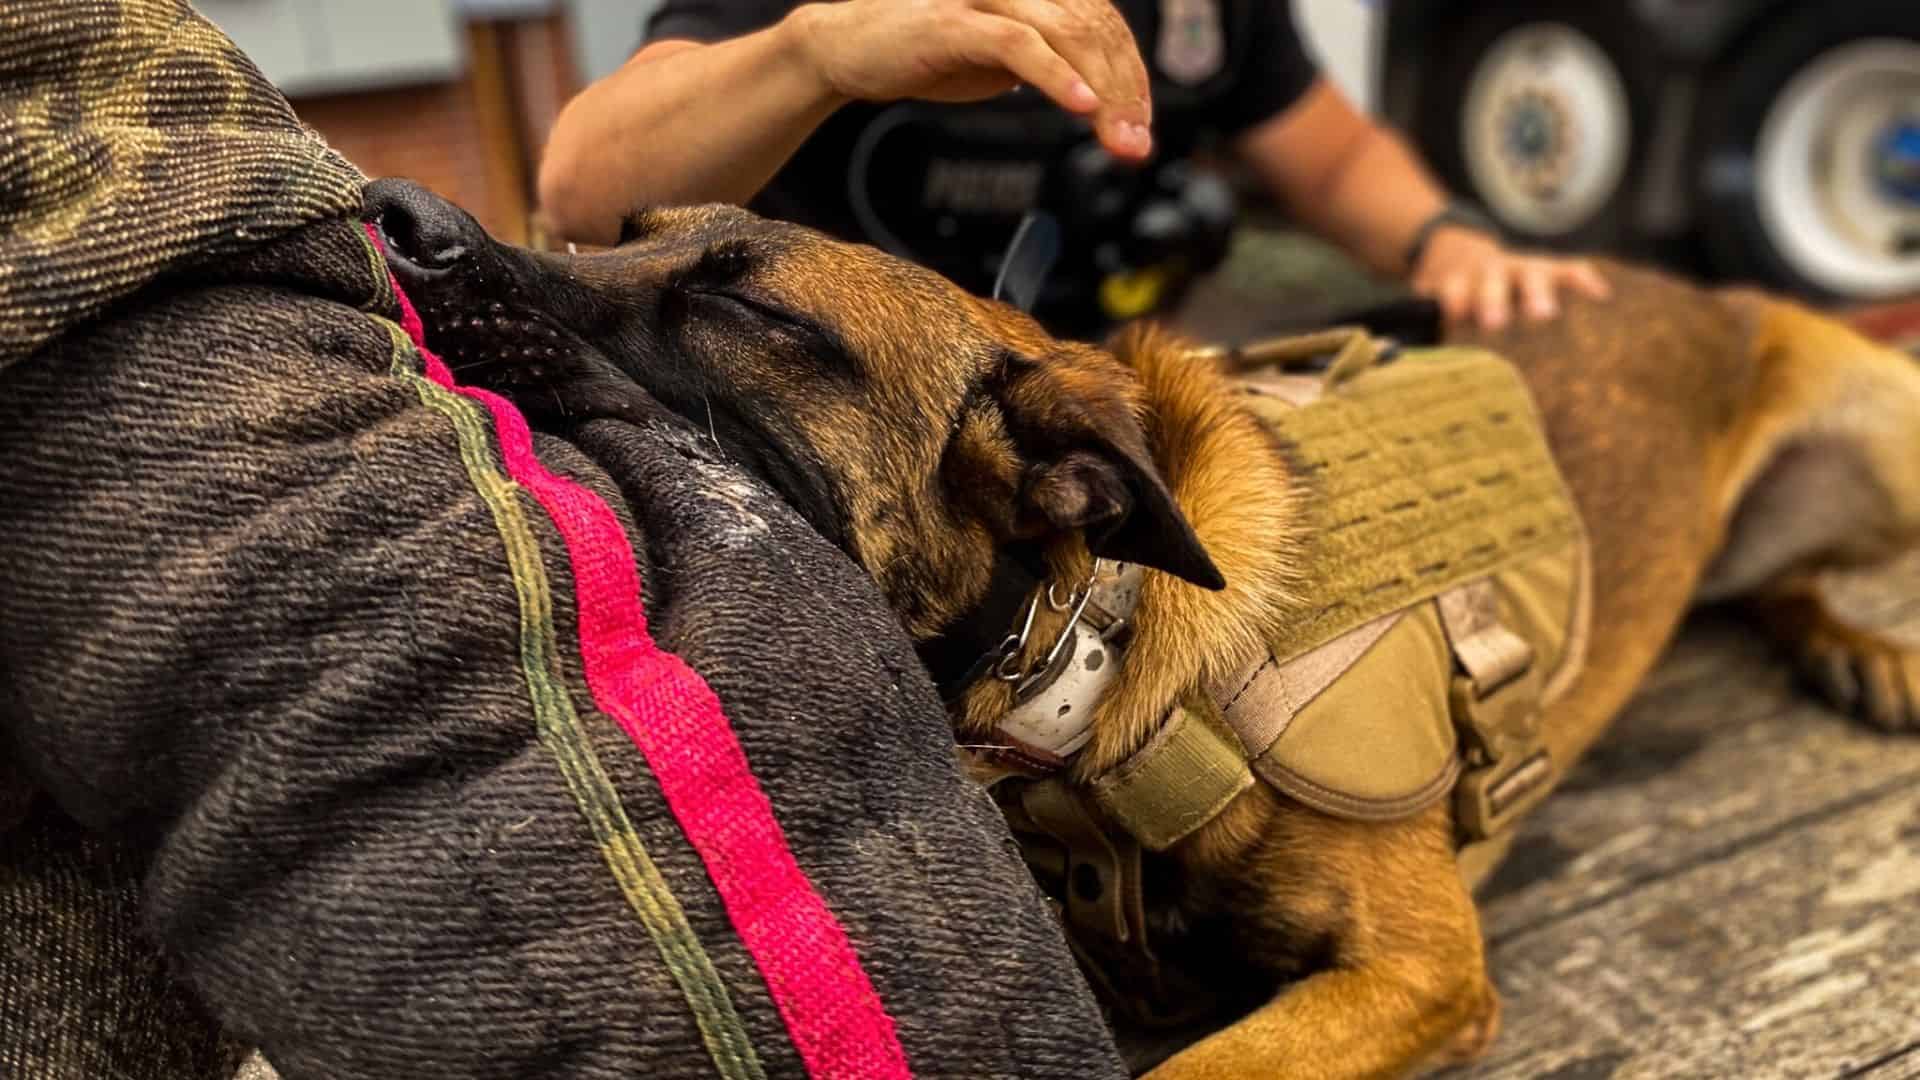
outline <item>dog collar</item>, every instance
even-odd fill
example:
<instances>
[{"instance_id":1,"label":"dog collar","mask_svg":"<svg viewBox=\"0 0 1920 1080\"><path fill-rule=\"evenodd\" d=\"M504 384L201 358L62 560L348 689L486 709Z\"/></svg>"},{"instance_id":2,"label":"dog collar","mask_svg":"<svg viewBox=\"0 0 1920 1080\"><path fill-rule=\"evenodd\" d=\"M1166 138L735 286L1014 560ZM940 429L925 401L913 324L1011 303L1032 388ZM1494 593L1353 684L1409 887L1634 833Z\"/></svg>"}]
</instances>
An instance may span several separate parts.
<instances>
[{"instance_id":1,"label":"dog collar","mask_svg":"<svg viewBox=\"0 0 1920 1080\"><path fill-rule=\"evenodd\" d=\"M1068 622L1039 665L1029 673L995 669L994 676L1017 682L1015 706L998 723L997 732L1015 747L1040 760L1069 758L1091 739L1094 709L1113 683L1132 628L1132 616L1139 603L1143 572L1139 566L1096 560L1094 576L1063 599L1054 585L1032 599L1032 611L1042 602L1068 615Z\"/></svg>"},{"instance_id":2,"label":"dog collar","mask_svg":"<svg viewBox=\"0 0 1920 1080\"><path fill-rule=\"evenodd\" d=\"M1092 576L1068 591L1029 572L1021 558L1003 549L997 560L988 595L972 614L918 650L949 707L980 679L995 678L1015 685L1015 704L996 726L997 737L1025 766L1053 772L1090 739L1094 709L1113 682L1130 635L1145 572L1138 566L1096 559ZM1038 664L1021 666L1041 603L1066 616L1066 622Z\"/></svg>"},{"instance_id":3,"label":"dog collar","mask_svg":"<svg viewBox=\"0 0 1920 1080\"><path fill-rule=\"evenodd\" d=\"M997 552L986 597L971 613L915 649L932 677L944 703L952 704L992 665L1000 661L1009 626L1019 619L1026 604L1042 584L1042 576L1031 571L1028 565L1038 561L1037 553L1003 548Z\"/></svg>"},{"instance_id":4,"label":"dog collar","mask_svg":"<svg viewBox=\"0 0 1920 1080\"><path fill-rule=\"evenodd\" d=\"M1095 708L1112 684L1129 637L1144 575L1139 566L1095 560L1093 574L1076 586L1063 590L1058 582L1034 583L1013 616L1003 619L997 645L966 668L964 677L940 685L949 706L980 679L992 678L1014 685L1015 701L994 729L1004 757L1012 757L1023 771L1055 772L1090 739ZM1041 604L1066 618L1037 663L1024 664ZM992 596L1009 591L1004 582L1014 577L996 571L997 587L969 623L984 625L980 615L991 607L1005 607Z\"/></svg>"}]
</instances>

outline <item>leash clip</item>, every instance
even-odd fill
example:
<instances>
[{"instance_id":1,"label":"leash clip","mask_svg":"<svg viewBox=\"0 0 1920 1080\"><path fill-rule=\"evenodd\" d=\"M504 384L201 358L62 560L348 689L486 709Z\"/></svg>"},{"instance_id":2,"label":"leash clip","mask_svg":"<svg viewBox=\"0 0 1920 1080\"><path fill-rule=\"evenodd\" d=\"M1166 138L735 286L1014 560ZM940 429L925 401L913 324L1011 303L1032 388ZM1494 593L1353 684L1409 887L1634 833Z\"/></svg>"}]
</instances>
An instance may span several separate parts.
<instances>
[{"instance_id":1,"label":"leash clip","mask_svg":"<svg viewBox=\"0 0 1920 1080\"><path fill-rule=\"evenodd\" d=\"M1093 593L1093 586L1098 577L1100 561L1096 559L1088 577L1071 591L1064 600L1058 595L1058 582L1049 582L1045 594L1049 610L1068 613L1068 617L1044 659L1031 667L1020 667L1019 655L1028 642L1041 598L1038 593L1030 600L1021 630L1005 639L1000 648L1001 655L993 670L994 677L1002 681L1018 684L1018 692L1024 694L1035 680L1051 671L1073 639L1073 631L1081 620Z\"/></svg>"},{"instance_id":2,"label":"leash clip","mask_svg":"<svg viewBox=\"0 0 1920 1080\"><path fill-rule=\"evenodd\" d=\"M1029 639L1038 605L1037 594L1029 602L1021 629L1016 633L1008 634L999 647L999 659L993 667L994 676L1003 681L1018 681L1024 674L1017 668L1010 669L1008 665L1017 662L1020 653Z\"/></svg>"}]
</instances>

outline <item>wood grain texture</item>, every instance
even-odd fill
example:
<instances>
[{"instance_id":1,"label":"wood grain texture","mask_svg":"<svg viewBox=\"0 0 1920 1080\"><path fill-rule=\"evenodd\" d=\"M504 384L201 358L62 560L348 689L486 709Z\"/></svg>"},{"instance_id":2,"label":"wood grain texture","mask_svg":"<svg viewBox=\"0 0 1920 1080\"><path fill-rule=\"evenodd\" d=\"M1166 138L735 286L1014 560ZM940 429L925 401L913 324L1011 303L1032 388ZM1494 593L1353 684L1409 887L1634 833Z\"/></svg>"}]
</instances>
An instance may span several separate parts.
<instances>
[{"instance_id":1,"label":"wood grain texture","mask_svg":"<svg viewBox=\"0 0 1920 1080\"><path fill-rule=\"evenodd\" d=\"M1481 891L1493 970L1506 1002L1504 1029L1488 1060L1447 1077L1585 1079L1655 1077L1920 1077L1920 740L1881 736L1835 713L1807 694L1768 646L1730 615L1709 613L1693 620L1636 702L1540 812L1523 824L1512 858ZM1830 595L1858 622L1904 636L1920 630L1920 557L1888 569L1834 581Z\"/></svg>"},{"instance_id":2,"label":"wood grain texture","mask_svg":"<svg viewBox=\"0 0 1920 1080\"><path fill-rule=\"evenodd\" d=\"M1917 768L1902 787L1844 801L1816 821L1762 835L1737 852L1689 866L1502 942L1495 955L1496 978L1509 1004L1506 1029L1491 1058L1469 1074L1476 1077L1837 1077L1920 1041L1920 921L1913 917L1920 890L1920 774Z\"/></svg>"},{"instance_id":3,"label":"wood grain texture","mask_svg":"<svg viewBox=\"0 0 1920 1080\"><path fill-rule=\"evenodd\" d=\"M1920 746L1867 731L1804 695L1786 669L1738 624L1714 621L1691 630L1674 659L1696 669L1667 681L1635 702L1539 812L1522 823L1512 855L1481 891L1487 934L1495 944L1694 865L1730 857L1770 835L1809 825L1854 801L1920 777Z\"/></svg>"}]
</instances>

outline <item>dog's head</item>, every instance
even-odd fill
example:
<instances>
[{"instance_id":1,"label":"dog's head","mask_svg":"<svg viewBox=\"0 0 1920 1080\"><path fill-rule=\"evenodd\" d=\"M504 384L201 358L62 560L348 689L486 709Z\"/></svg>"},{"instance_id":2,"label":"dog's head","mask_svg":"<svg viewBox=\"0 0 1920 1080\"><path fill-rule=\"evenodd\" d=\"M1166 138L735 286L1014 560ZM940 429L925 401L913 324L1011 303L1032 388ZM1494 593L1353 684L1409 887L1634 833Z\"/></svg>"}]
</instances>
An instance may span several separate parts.
<instances>
[{"instance_id":1,"label":"dog's head","mask_svg":"<svg viewBox=\"0 0 1920 1080\"><path fill-rule=\"evenodd\" d=\"M911 634L925 640L982 603L998 556L1079 536L1094 554L1153 567L1214 589L1223 582L1150 458L1136 379L1105 350L1051 338L1022 312L969 295L942 277L880 252L725 206L651 211L630 220L618 247L588 254L552 255L498 243L464 212L407 181L380 181L368 188L366 215L384 235L391 266L423 315L429 343L463 379L510 395L539 424L630 413L640 390L679 414L762 478L875 577Z\"/></svg>"}]
</instances>

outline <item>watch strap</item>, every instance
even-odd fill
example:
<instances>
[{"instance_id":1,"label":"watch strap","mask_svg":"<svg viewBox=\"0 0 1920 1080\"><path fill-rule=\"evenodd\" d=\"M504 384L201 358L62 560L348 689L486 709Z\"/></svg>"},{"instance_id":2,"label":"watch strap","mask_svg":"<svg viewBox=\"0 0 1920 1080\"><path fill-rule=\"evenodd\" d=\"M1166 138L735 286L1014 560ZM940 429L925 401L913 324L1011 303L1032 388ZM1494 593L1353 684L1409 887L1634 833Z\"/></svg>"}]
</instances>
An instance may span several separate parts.
<instances>
[{"instance_id":1,"label":"watch strap","mask_svg":"<svg viewBox=\"0 0 1920 1080\"><path fill-rule=\"evenodd\" d=\"M1408 244L1404 257L1404 264L1409 272L1418 265L1434 233L1446 226L1458 226L1499 238L1501 229L1490 217L1468 204L1458 201L1452 201L1421 224Z\"/></svg>"}]
</instances>

